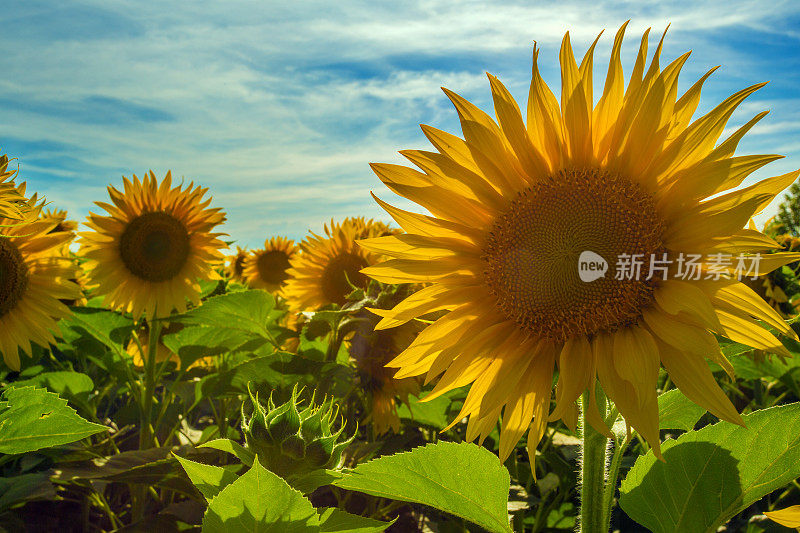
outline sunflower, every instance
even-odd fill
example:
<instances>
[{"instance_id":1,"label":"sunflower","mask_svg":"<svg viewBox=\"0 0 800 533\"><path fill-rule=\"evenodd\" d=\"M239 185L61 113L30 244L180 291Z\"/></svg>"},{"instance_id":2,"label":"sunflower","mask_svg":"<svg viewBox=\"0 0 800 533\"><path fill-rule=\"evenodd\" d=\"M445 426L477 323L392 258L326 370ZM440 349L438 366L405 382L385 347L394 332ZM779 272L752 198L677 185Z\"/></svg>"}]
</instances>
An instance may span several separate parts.
<instances>
[{"instance_id":1,"label":"sunflower","mask_svg":"<svg viewBox=\"0 0 800 533\"><path fill-rule=\"evenodd\" d=\"M0 155L0 217L8 219L4 222L7 226L29 217L35 218L38 213L41 206L37 206L37 202L35 197L29 200L25 195L25 183L18 186L13 181L18 170L8 170L9 158L5 155Z\"/></svg>"},{"instance_id":2,"label":"sunflower","mask_svg":"<svg viewBox=\"0 0 800 533\"><path fill-rule=\"evenodd\" d=\"M596 380L629 424L647 440L660 458L656 381L661 364L687 397L720 418L741 425L743 420L716 383L705 357L733 372L713 333L753 347L788 355L780 341L753 319L759 319L786 335L796 336L779 315L736 277L764 273L800 257L797 253L754 254L777 248L776 242L744 225L799 175L793 172L733 191L749 173L781 156L767 155L732 157L739 140L765 113L760 114L715 146L733 110L763 83L738 92L692 123L706 75L677 98L677 78L688 52L662 69L658 66L663 36L646 71L648 32L644 35L627 88L623 87L620 51L625 25L616 33L603 94L593 107L592 46L578 66L566 33L559 52L562 79L560 104L539 74L535 47L526 123L515 101L497 78L489 76L497 121L457 94L444 89L459 114L464 139L424 125L422 129L437 151L401 151L422 172L400 165L372 164L373 170L390 189L427 209L432 216L403 211L375 198L408 234L362 240L364 249L394 258L361 271L382 283L430 283L389 311L377 311L383 318L377 328L395 327L428 312L448 310L390 363L400 378L426 374L439 382L427 399L472 384L457 421L468 415L467 439L485 438L501 417L499 453L504 460L527 430L530 460L549 420L574 420L576 401L587 388L586 421L610 437L595 402ZM668 270L630 275L625 263L643 259ZM715 263L714 256L740 253L745 267ZM559 370L554 409L548 416L554 367ZM598 268L600 276L582 281L582 269ZM691 262L698 267L687 276Z\"/></svg>"},{"instance_id":3,"label":"sunflower","mask_svg":"<svg viewBox=\"0 0 800 533\"><path fill-rule=\"evenodd\" d=\"M227 260L228 263L225 272L228 279L240 282L244 282L243 272L244 268L244 264L247 258L248 254L247 250L237 246L236 254L229 256Z\"/></svg>"},{"instance_id":4,"label":"sunflower","mask_svg":"<svg viewBox=\"0 0 800 533\"><path fill-rule=\"evenodd\" d=\"M68 315L70 310L58 299L75 299L81 295L78 286L70 280L76 276L74 265L67 259L53 252L59 248L68 245L73 235L68 232L51 232L55 225L52 221L44 220L19 222L6 218L0 218L0 351L6 364L13 370L20 370L19 349L30 355L32 342L44 347L55 342L53 332L57 331L56 321Z\"/></svg>"},{"instance_id":5,"label":"sunflower","mask_svg":"<svg viewBox=\"0 0 800 533\"><path fill-rule=\"evenodd\" d=\"M384 365L408 347L422 328L418 321L409 322L393 329L376 331L373 328L377 321L365 311L359 311L358 316L362 325L356 332L351 341L349 352L355 364L362 388L370 398L371 415L376 435L380 435L391 429L396 433L400 433L400 421L397 410L396 398L408 404L408 395L418 395L420 391L420 380L415 377L396 379L392 376L393 371Z\"/></svg>"},{"instance_id":6,"label":"sunflower","mask_svg":"<svg viewBox=\"0 0 800 533\"><path fill-rule=\"evenodd\" d=\"M355 240L389 234L393 231L385 223L359 218L348 217L341 224L332 222L324 227L324 237L311 232L300 244L300 253L296 254L290 261L291 268L287 271L289 277L282 291L292 311L299 311L322 308L331 304L343 305L354 287L365 287L369 279L359 270L377 262L379 257L358 246Z\"/></svg>"},{"instance_id":7,"label":"sunflower","mask_svg":"<svg viewBox=\"0 0 800 533\"><path fill-rule=\"evenodd\" d=\"M283 237L274 237L266 240L263 249L255 250L248 255L244 262L243 269L243 277L249 287L275 291L284 285L289 276L287 272L290 266L290 262L296 252L297 247L293 241Z\"/></svg>"},{"instance_id":8,"label":"sunflower","mask_svg":"<svg viewBox=\"0 0 800 533\"><path fill-rule=\"evenodd\" d=\"M95 203L108 212L109 217L91 213L86 224L93 231L81 233L80 254L87 259L85 266L98 295L104 295L104 304L131 313L137 319L144 313L148 316L168 316L172 310L185 311L187 298L195 305L199 304L200 292L199 279L219 279L214 269L223 259L220 249L226 246L212 230L226 219L220 208L208 208L212 198L202 200L208 189L190 183L184 190L183 185L172 187L171 172L159 183L151 170L141 181L134 175L132 181L124 177L124 193L111 186L107 188L113 205L103 202Z\"/></svg>"}]
</instances>

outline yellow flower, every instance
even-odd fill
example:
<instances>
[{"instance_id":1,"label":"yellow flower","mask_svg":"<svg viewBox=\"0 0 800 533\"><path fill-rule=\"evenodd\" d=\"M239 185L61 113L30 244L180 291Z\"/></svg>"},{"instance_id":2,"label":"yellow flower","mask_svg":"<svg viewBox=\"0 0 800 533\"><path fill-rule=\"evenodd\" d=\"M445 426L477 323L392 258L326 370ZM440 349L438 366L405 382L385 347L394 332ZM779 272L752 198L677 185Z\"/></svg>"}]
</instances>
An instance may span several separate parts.
<instances>
[{"instance_id":1,"label":"yellow flower","mask_svg":"<svg viewBox=\"0 0 800 533\"><path fill-rule=\"evenodd\" d=\"M197 306L200 299L199 279L219 279L214 269L223 259L220 249L226 246L212 230L226 219L220 208L208 208L212 198L202 200L207 190L191 183L184 189L182 184L172 188L171 173L159 184L151 170L141 181L134 175L132 181L124 177L124 193L109 185L108 191L113 203L97 202L110 216L90 214L86 225L94 231L80 233L81 243L80 253L87 259L85 266L98 295L105 295L104 304L131 313L138 319L144 312L147 317L168 315L174 310L185 312L187 299Z\"/></svg>"},{"instance_id":2,"label":"yellow flower","mask_svg":"<svg viewBox=\"0 0 800 533\"><path fill-rule=\"evenodd\" d=\"M409 394L418 395L420 391L420 380L416 377L396 379L392 376L394 372L385 365L410 345L422 327L418 321L409 322L391 330L373 331L375 321L370 317L359 317L363 319L362 326L355 333L351 341L349 352L356 366L362 389L369 395L371 404L371 418L374 425L375 435L380 435L391 429L399 435L400 429L400 421L397 411L396 397L407 403Z\"/></svg>"},{"instance_id":3,"label":"yellow flower","mask_svg":"<svg viewBox=\"0 0 800 533\"><path fill-rule=\"evenodd\" d=\"M42 206L37 204L36 195L31 199L27 199L25 195L25 184L24 182L18 186L13 181L18 170L8 170L9 158L5 155L0 155L0 216L7 219L4 223L8 225L24 219L35 218Z\"/></svg>"},{"instance_id":4,"label":"yellow flower","mask_svg":"<svg viewBox=\"0 0 800 533\"><path fill-rule=\"evenodd\" d=\"M457 387L472 384L457 421L468 415L467 440L487 437L501 416L500 457L505 460L527 429L530 458L550 419L573 420L576 399L588 388L587 422L609 435L593 401L596 379L627 421L660 453L656 382L661 364L687 396L723 420L741 424L740 416L714 380L705 357L732 371L712 332L754 347L788 355L779 340L753 319L758 319L786 334L795 335L778 314L731 274L735 270L762 273L799 258L800 254L766 254L757 266L751 254L778 247L774 241L744 225L799 175L797 171L733 191L749 173L780 156L770 155L732 157L739 140L765 113L760 114L715 146L736 106L763 84L743 89L691 124L705 76L678 99L676 78L689 53L660 69L660 41L649 68L644 69L649 34L645 34L627 88L623 87L620 52L625 26L615 36L605 87L596 105L592 106L592 46L578 66L567 33L560 50L562 81L560 104L540 76L535 48L526 122L506 87L489 74L497 121L461 97L445 89L460 117L464 139L424 125L422 130L438 151L402 151L422 172L398 165L372 164L374 171L390 189L427 209L433 216L404 211L377 200L408 234L369 239L360 243L369 251L394 258L361 271L384 283L431 283L382 315L378 328L396 327L420 315L443 310L451 311L423 331L409 348L391 362L399 378L426 374L429 380L441 375L428 400ZM700 254L701 278L710 275L713 254L748 254L744 270L721 266L720 279L682 279L675 269L689 254ZM647 262L641 276L615 275L625 256L670 261L671 269L648 278ZM579 258L586 268L608 268L603 277L583 282L579 273ZM548 415L554 366L559 369L555 409Z\"/></svg>"},{"instance_id":5,"label":"yellow flower","mask_svg":"<svg viewBox=\"0 0 800 533\"><path fill-rule=\"evenodd\" d=\"M16 222L0 216L0 351L6 364L15 371L20 369L19 349L30 355L32 342L45 347L54 342L53 332L58 332L56 321L68 315L70 310L58 299L74 299L80 296L79 288L71 279L76 277L75 268L71 261L53 252L60 247L68 245L73 235L68 232L50 233L55 224L47 220Z\"/></svg>"},{"instance_id":6,"label":"yellow flower","mask_svg":"<svg viewBox=\"0 0 800 533\"><path fill-rule=\"evenodd\" d=\"M783 509L764 513L767 517L777 523L790 528L796 528L800 532L800 504Z\"/></svg>"},{"instance_id":7,"label":"yellow flower","mask_svg":"<svg viewBox=\"0 0 800 533\"><path fill-rule=\"evenodd\" d=\"M357 245L355 240L387 234L392 231L386 224L358 217L345 219L341 224L331 222L330 226L324 225L324 237L311 232L300 244L300 251L290 261L291 268L287 272L289 277L282 291L291 311L301 311L321 308L331 304L344 305L347 296L353 291L352 286L365 288L368 280L359 270L378 261L378 257Z\"/></svg>"},{"instance_id":8,"label":"yellow flower","mask_svg":"<svg viewBox=\"0 0 800 533\"><path fill-rule=\"evenodd\" d=\"M250 253L245 260L243 268L243 275L246 282L250 287L264 289L270 291L276 291L284 284L288 277L288 270L290 266L290 261L296 252L297 247L293 241L283 237L273 237L265 241L264 248Z\"/></svg>"},{"instance_id":9,"label":"yellow flower","mask_svg":"<svg viewBox=\"0 0 800 533\"><path fill-rule=\"evenodd\" d=\"M247 250L237 246L237 250L235 255L229 256L227 260L228 262L225 273L228 279L240 282L244 282L243 272L244 268L244 264L248 256Z\"/></svg>"}]
</instances>

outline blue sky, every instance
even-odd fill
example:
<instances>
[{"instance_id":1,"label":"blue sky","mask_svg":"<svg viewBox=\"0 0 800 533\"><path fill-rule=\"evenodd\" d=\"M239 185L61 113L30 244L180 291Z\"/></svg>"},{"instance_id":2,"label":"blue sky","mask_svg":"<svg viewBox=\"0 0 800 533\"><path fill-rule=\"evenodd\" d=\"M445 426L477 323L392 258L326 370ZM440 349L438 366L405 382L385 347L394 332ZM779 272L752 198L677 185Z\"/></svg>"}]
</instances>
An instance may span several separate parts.
<instances>
[{"instance_id":1,"label":"blue sky","mask_svg":"<svg viewBox=\"0 0 800 533\"><path fill-rule=\"evenodd\" d=\"M369 170L369 161L401 162L396 150L427 147L419 122L458 133L457 116L439 87L445 85L490 111L491 98L485 71L498 75L522 103L527 94L533 40L541 45L540 66L551 88L560 86L557 64L558 47L564 32L569 30L578 56L602 29L606 30L595 53L595 84L603 81L613 35L621 23L630 18L622 61L628 76L642 31L652 25L651 50L667 23L671 24L662 56L665 62L692 48L693 52L681 76L682 91L712 66L723 65L706 84L698 116L737 90L762 80L772 82L741 106L728 126L735 127L765 108L772 111L740 144L739 153L778 153L788 156L756 173L761 178L800 168L800 5L793 2L564 2L406 1L381 3L355 0L282 2L190 1L167 3L120 1L61 2L5 0L0 58L0 149L20 161L21 177L58 207L69 209L72 218L83 219L96 200L107 200L106 185L121 185L121 175L172 172L210 187L215 203L229 214L225 230L241 244L257 247L271 234L302 238L309 228L318 232L326 220L358 215L387 219L368 194L392 197Z\"/></svg>"}]
</instances>

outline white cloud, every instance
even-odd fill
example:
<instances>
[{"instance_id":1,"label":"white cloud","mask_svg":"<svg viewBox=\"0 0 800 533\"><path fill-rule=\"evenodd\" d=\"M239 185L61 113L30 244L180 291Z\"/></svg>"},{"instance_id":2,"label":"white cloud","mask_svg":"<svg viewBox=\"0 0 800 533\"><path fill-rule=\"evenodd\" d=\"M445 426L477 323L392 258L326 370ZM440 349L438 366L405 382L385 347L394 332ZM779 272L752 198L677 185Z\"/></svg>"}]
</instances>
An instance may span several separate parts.
<instances>
[{"instance_id":1,"label":"white cloud","mask_svg":"<svg viewBox=\"0 0 800 533\"><path fill-rule=\"evenodd\" d=\"M104 200L106 183L120 184L119 174L172 171L209 186L217 202L229 211L228 233L249 245L258 245L266 233L281 232L300 238L309 226L318 230L326 219L361 214L384 217L368 195L370 188L386 192L367 167L369 161L399 161L396 150L427 145L416 124L423 121L452 131L458 122L439 86L445 85L485 106L491 103L484 69L501 75L514 94L524 99L530 72L530 48L534 39L543 47L542 62L545 78L557 88L557 46L567 29L579 54L603 28L607 28L596 53L596 84L601 84L613 33L624 20L632 18L623 55L628 73L642 30L653 25L651 45L669 21L672 25L663 56L669 60L691 46L697 51L685 70L683 86L716 63L728 64L708 83L700 113L735 90L759 79L780 62L733 45L743 32L758 31L782 40L798 39L796 32L781 21L785 12L798 9L786 1L768 4L745 2L676 3L650 2L533 2L426 1L376 4L352 0L277 4L273 2L198 2L171 4L96 1L53 6L19 3L0 38L3 49L0 100L6 136L24 151L18 154L34 188L41 190L55 203L83 215L94 200ZM754 130L742 150L779 143L796 155L800 148L783 137L797 129L796 103L770 88L734 117L740 122L770 103L776 112ZM136 106L115 119L104 117L93 102L97 96ZM86 12L103 14L102 25L93 25ZM73 33L63 31L65 17L76 19ZM775 71L769 77L788 79L785 71ZM58 143L48 151L38 145Z\"/></svg>"}]
</instances>

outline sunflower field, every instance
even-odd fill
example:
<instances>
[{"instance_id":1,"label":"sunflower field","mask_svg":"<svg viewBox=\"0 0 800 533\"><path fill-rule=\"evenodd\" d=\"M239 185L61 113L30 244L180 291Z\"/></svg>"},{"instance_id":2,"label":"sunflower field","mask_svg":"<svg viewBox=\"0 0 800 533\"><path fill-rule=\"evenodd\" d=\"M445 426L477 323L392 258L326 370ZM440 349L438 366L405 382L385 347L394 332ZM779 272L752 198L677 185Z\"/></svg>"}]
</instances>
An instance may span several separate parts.
<instances>
[{"instance_id":1,"label":"sunflower field","mask_svg":"<svg viewBox=\"0 0 800 533\"><path fill-rule=\"evenodd\" d=\"M627 77L620 61L625 24L616 33L602 92L593 95L593 44L578 63L566 34L560 50L561 92L552 92L539 73L536 47L527 106L523 110L498 78L488 75L494 117L447 89L463 129L458 135L422 125L433 150L401 150L412 166L371 163L380 183L420 209L407 211L373 195L391 223L355 216L333 221L298 242L270 234L260 249L243 249L220 228L227 218L207 187L150 171L113 183L80 225L47 201L47 191L29 191L9 154L0 165L0 531L409 532L768 532L800 529L800 186L794 184L776 216L760 230L751 219L798 179L799 170L742 186L748 176L781 155L735 155L738 143L766 112L727 132L728 118L763 83L744 88L696 118L703 84L715 69L678 95L678 75L689 53L661 66L662 38L648 63L648 32Z\"/></svg>"}]
</instances>

